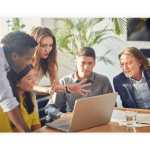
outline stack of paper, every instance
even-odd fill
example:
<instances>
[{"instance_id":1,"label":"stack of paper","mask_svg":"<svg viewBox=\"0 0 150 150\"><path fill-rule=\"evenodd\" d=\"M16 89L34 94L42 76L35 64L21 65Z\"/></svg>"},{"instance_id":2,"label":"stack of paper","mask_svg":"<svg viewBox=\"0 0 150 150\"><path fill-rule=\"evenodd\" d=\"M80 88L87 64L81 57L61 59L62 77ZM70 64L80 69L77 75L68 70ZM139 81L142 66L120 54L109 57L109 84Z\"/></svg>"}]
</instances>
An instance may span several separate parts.
<instances>
[{"instance_id":1,"label":"stack of paper","mask_svg":"<svg viewBox=\"0 0 150 150\"><path fill-rule=\"evenodd\" d=\"M117 110L113 110L113 115L112 113L111 121L118 122L119 124L119 126L127 125L126 118L126 116L125 111ZM137 113L139 114L137 116L136 127L139 127L150 126L150 114Z\"/></svg>"}]
</instances>

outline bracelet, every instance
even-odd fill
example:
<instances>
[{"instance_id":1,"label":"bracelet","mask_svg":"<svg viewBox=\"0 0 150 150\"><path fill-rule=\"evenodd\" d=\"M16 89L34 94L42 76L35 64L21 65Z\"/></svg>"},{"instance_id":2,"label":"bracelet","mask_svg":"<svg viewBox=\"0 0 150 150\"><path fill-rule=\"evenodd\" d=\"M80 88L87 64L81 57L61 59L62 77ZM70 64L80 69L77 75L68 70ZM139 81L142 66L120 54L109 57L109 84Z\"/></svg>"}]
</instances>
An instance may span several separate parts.
<instances>
[{"instance_id":1,"label":"bracelet","mask_svg":"<svg viewBox=\"0 0 150 150\"><path fill-rule=\"evenodd\" d=\"M68 89L66 85L65 89L66 87L66 92L69 93L71 93Z\"/></svg>"},{"instance_id":2,"label":"bracelet","mask_svg":"<svg viewBox=\"0 0 150 150\"><path fill-rule=\"evenodd\" d=\"M45 91L45 93L49 94L49 87L47 87Z\"/></svg>"}]
</instances>

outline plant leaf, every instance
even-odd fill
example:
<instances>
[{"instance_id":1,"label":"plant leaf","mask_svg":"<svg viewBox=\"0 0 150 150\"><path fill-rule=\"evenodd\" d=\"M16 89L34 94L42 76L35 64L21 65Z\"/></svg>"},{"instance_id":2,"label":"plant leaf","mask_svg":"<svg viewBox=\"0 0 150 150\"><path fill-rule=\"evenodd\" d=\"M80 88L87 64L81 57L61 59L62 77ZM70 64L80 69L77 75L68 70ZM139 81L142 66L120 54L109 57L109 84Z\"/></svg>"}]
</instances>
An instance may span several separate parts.
<instances>
[{"instance_id":1,"label":"plant leaf","mask_svg":"<svg viewBox=\"0 0 150 150\"><path fill-rule=\"evenodd\" d=\"M116 34L121 35L119 34L124 34L128 31L129 27L129 23L130 23L128 19L124 18L111 18L111 21L114 23Z\"/></svg>"},{"instance_id":2,"label":"plant leaf","mask_svg":"<svg viewBox=\"0 0 150 150\"><path fill-rule=\"evenodd\" d=\"M142 19L144 21L145 21L149 18L139 18Z\"/></svg>"}]
</instances>

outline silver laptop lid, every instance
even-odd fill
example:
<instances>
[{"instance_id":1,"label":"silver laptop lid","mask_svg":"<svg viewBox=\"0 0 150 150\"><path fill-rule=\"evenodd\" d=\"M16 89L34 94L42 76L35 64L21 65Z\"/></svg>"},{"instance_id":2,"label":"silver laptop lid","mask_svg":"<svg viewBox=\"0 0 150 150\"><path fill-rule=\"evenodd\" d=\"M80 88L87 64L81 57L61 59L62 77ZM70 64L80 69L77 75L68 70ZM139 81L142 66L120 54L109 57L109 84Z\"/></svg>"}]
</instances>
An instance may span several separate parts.
<instances>
[{"instance_id":1,"label":"silver laptop lid","mask_svg":"<svg viewBox=\"0 0 150 150\"><path fill-rule=\"evenodd\" d=\"M115 104L118 93L117 92L115 93L111 93L103 95L91 97L86 98L77 100L75 103L72 120L71 123L70 127L69 132L73 132L89 128L101 125L106 124L110 121L111 117Z\"/></svg>"}]
</instances>

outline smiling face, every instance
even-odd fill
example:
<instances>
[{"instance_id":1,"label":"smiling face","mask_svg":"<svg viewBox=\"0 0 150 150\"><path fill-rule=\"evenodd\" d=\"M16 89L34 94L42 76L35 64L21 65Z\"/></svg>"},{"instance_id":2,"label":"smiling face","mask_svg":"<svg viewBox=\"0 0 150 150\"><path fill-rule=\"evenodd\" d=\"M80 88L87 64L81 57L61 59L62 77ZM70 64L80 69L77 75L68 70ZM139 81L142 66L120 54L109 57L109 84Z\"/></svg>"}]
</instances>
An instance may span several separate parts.
<instances>
[{"instance_id":1,"label":"smiling face","mask_svg":"<svg viewBox=\"0 0 150 150\"><path fill-rule=\"evenodd\" d=\"M137 61L136 58L129 54L123 54L122 56L121 54L120 60L120 64L123 71L127 78L128 77L129 77L139 81L140 80L142 75L141 70L141 65L140 61Z\"/></svg>"},{"instance_id":2,"label":"smiling face","mask_svg":"<svg viewBox=\"0 0 150 150\"><path fill-rule=\"evenodd\" d=\"M49 36L44 36L41 40L40 44L39 57L42 58L46 59L48 56L53 47L53 38Z\"/></svg>"},{"instance_id":3,"label":"smiling face","mask_svg":"<svg viewBox=\"0 0 150 150\"><path fill-rule=\"evenodd\" d=\"M30 60L32 57L35 51L35 48L29 48L29 49L28 53L25 54L21 56L19 54L15 53L13 53L11 57L12 57L13 62L14 63L10 64L10 68L11 67L17 72L19 72L27 66L25 65L29 65L30 64Z\"/></svg>"},{"instance_id":4,"label":"smiling face","mask_svg":"<svg viewBox=\"0 0 150 150\"><path fill-rule=\"evenodd\" d=\"M83 78L89 78L93 69L94 65L95 67L95 62L93 58L94 57L86 56L78 56L75 61L75 66L76 64L78 71L78 75L80 79L80 77Z\"/></svg>"},{"instance_id":5,"label":"smiling face","mask_svg":"<svg viewBox=\"0 0 150 150\"><path fill-rule=\"evenodd\" d=\"M31 69L19 82L18 80L16 87L17 85L17 88L18 94L22 96L25 91L29 92L33 91L33 86L35 83L35 76L34 69Z\"/></svg>"}]
</instances>

